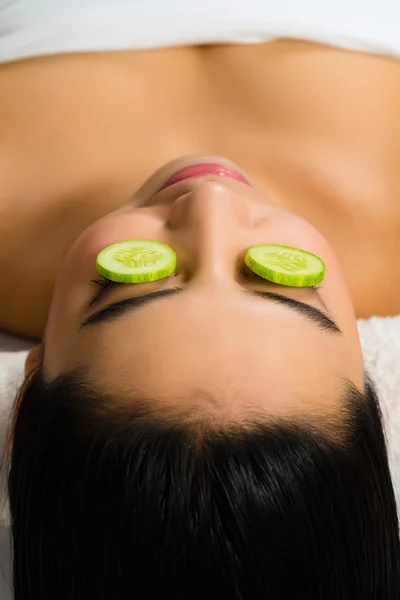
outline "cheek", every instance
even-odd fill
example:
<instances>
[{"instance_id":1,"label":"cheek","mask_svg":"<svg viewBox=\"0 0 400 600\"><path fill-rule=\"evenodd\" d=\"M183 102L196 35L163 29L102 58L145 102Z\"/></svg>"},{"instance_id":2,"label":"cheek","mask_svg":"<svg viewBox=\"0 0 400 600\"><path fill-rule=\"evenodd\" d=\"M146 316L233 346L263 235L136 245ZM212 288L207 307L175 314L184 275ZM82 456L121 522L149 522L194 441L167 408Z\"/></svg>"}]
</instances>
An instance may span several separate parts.
<instances>
[{"instance_id":1,"label":"cheek","mask_svg":"<svg viewBox=\"0 0 400 600\"><path fill-rule=\"evenodd\" d=\"M51 360L47 357L47 368L52 369L63 356L69 335L75 328L78 314L84 305L88 304L94 291L89 284L90 280L96 278L96 257L103 248L117 241L144 236L153 237L157 235L157 220L144 215L138 215L131 210L122 210L107 216L95 223L89 228L74 242L62 264L56 281L46 327L46 336L51 347Z\"/></svg>"},{"instance_id":2,"label":"cheek","mask_svg":"<svg viewBox=\"0 0 400 600\"><path fill-rule=\"evenodd\" d=\"M331 246L323 237L319 235L313 239L312 247L309 249L320 257L325 262L326 268L326 273L324 281L322 285L321 293L328 308L332 313L342 324L343 328L349 327L354 331L356 328L356 318L352 299L342 266L336 254Z\"/></svg>"},{"instance_id":3,"label":"cheek","mask_svg":"<svg viewBox=\"0 0 400 600\"><path fill-rule=\"evenodd\" d=\"M360 346L355 309L348 284L341 264L335 252L326 239L321 236L317 231L315 234L309 237L309 243L307 249L319 256L325 262L326 268L326 274L321 289L320 293L330 313L339 324L350 344L352 351L358 365L360 354ZM362 369L356 369L355 372L362 372Z\"/></svg>"},{"instance_id":4,"label":"cheek","mask_svg":"<svg viewBox=\"0 0 400 600\"><path fill-rule=\"evenodd\" d=\"M267 230L265 237L268 242L297 247L315 254L323 260L326 266L326 279L325 283L332 282L334 286L341 285L346 287L344 272L333 249L325 238L308 222L283 210L275 221L271 230Z\"/></svg>"},{"instance_id":5,"label":"cheek","mask_svg":"<svg viewBox=\"0 0 400 600\"><path fill-rule=\"evenodd\" d=\"M276 223L275 238L271 243L278 243L304 249L317 255L323 260L326 266L326 274L323 284L322 295L328 307L339 320L344 320L347 322L355 321L355 316L353 304L345 274L338 257L329 243L311 224L298 217L282 212L280 223Z\"/></svg>"},{"instance_id":6,"label":"cheek","mask_svg":"<svg viewBox=\"0 0 400 600\"><path fill-rule=\"evenodd\" d=\"M81 235L74 243L68 253L62 265L56 283L53 304L63 307L62 311L68 311L74 307L83 303L88 294L88 282L96 276L96 257L101 250L111 244L122 240L139 238L143 236L158 239L160 234L160 221L154 218L154 215L144 214L139 215L137 211L124 207L124 209L107 216L99 220L86 230Z\"/></svg>"},{"instance_id":7,"label":"cheek","mask_svg":"<svg viewBox=\"0 0 400 600\"><path fill-rule=\"evenodd\" d=\"M328 311L338 323L344 334L346 341L346 354L350 377L359 388L363 390L364 380L364 369L356 316L353 302L343 269L338 257L329 243L320 233L307 223L302 222L292 228L292 244L314 253L322 259L326 266L326 273L320 293L323 300L327 307Z\"/></svg>"},{"instance_id":8,"label":"cheek","mask_svg":"<svg viewBox=\"0 0 400 600\"><path fill-rule=\"evenodd\" d=\"M314 238L311 251L320 256L326 266L326 273L322 289L325 301L332 313L337 315L338 319L355 320L355 314L352 300L348 284L345 277L344 271L338 257L331 246L323 237L318 234L318 237Z\"/></svg>"},{"instance_id":9,"label":"cheek","mask_svg":"<svg viewBox=\"0 0 400 600\"><path fill-rule=\"evenodd\" d=\"M144 236L154 236L159 235L162 223L159 217L154 211L150 213L139 209L133 209L128 205L116 212L103 218L95 223L83 233L73 246L72 253L79 254L80 259L90 257L95 259L97 255L102 249L111 244L122 240L140 238Z\"/></svg>"}]
</instances>

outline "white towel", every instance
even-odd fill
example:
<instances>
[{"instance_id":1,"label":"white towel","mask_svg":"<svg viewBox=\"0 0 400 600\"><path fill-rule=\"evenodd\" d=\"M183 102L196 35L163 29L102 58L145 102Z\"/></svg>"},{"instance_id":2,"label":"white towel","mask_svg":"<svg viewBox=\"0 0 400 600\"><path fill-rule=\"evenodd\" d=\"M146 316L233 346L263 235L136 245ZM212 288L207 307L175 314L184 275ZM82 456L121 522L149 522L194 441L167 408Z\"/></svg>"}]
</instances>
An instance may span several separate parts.
<instances>
[{"instance_id":1,"label":"white towel","mask_svg":"<svg viewBox=\"0 0 400 600\"><path fill-rule=\"evenodd\" d=\"M366 368L377 385L380 397L388 446L390 466L398 503L400 508L400 315L395 317L387 318L374 317L367 320L359 320L358 325Z\"/></svg>"}]
</instances>

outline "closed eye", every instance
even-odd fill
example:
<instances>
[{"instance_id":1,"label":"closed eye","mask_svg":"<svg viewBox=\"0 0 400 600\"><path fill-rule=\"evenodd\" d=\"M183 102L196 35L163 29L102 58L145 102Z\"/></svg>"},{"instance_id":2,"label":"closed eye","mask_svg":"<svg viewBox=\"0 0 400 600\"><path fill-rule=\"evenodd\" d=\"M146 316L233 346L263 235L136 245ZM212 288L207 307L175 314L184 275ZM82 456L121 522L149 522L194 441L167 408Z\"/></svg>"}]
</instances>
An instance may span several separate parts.
<instances>
[{"instance_id":1,"label":"closed eye","mask_svg":"<svg viewBox=\"0 0 400 600\"><path fill-rule=\"evenodd\" d=\"M278 288L286 287L275 283L270 282L267 280L261 277L255 273L244 263L243 270L243 274L246 279L255 280L265 284L266 282ZM323 288L324 284L325 283L321 283L313 286L309 286L306 288L296 288L299 289L306 289L311 290L317 295L320 302L326 311L328 312L327 307L319 291Z\"/></svg>"},{"instance_id":2,"label":"closed eye","mask_svg":"<svg viewBox=\"0 0 400 600\"><path fill-rule=\"evenodd\" d=\"M89 282L94 286L97 287L96 293L95 295L89 304L89 308L90 307L98 303L101 298L107 293L110 288L115 288L123 284L119 284L103 277L100 279L94 279Z\"/></svg>"},{"instance_id":3,"label":"closed eye","mask_svg":"<svg viewBox=\"0 0 400 600\"><path fill-rule=\"evenodd\" d=\"M89 282L97 287L97 291L95 295L89 304L89 308L97 304L106 295L113 289L117 288L121 285L127 285L112 281L102 277L99 279L94 279ZM307 288L313 290L317 294L319 299L321 303L324 307L326 311L328 310L325 304L319 291L323 287L323 283L318 285ZM244 275L250 279L257 279L265 283L266 280L262 278L248 269L245 264L245 266L252 275L248 275L246 271ZM169 276L172 277L176 274L174 273Z\"/></svg>"},{"instance_id":4,"label":"closed eye","mask_svg":"<svg viewBox=\"0 0 400 600\"><path fill-rule=\"evenodd\" d=\"M316 288L306 288L316 294L320 303L324 306L325 310L321 310L318 308L309 304L281 294L266 291L245 289L241 290L246 294L255 297L262 298L282 305L302 316L308 320L315 323L319 328L337 335L342 335L342 332L337 323L331 318L327 309ZM116 320L132 310L138 310L152 302L171 295L186 293L184 288L175 286L149 293L139 296L127 298L113 303L90 315L81 322L80 329L89 326ZM104 285L102 283L100 291L90 304L92 306L116 287L127 285L107 281Z\"/></svg>"}]
</instances>

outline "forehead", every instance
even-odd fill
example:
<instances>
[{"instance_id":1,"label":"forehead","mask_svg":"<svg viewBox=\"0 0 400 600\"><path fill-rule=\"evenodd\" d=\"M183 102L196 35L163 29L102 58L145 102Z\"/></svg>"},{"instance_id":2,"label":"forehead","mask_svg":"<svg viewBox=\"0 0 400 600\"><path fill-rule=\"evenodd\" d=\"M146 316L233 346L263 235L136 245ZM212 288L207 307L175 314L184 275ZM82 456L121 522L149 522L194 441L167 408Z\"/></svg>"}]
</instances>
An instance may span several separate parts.
<instances>
[{"instance_id":1,"label":"forehead","mask_svg":"<svg viewBox=\"0 0 400 600\"><path fill-rule=\"evenodd\" d=\"M346 344L280 306L259 304L215 302L191 301L181 297L175 297L147 307L137 314L127 315L120 320L85 332L75 358L79 364L89 368L99 385L112 393L118 390L125 397L142 395L155 397L165 402L190 402L194 390L198 389L232 407L242 402L274 411L297 409L300 397L312 404L319 398L327 400L336 396L337 383L346 372Z\"/></svg>"}]
</instances>

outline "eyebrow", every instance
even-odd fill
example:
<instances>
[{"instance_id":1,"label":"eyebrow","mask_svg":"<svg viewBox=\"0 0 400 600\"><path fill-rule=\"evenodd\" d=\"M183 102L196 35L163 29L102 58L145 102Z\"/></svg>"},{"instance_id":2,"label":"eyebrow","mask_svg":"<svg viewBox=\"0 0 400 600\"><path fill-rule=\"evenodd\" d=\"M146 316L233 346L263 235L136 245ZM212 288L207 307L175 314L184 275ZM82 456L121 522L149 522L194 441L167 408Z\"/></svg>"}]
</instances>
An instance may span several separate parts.
<instances>
[{"instance_id":1,"label":"eyebrow","mask_svg":"<svg viewBox=\"0 0 400 600\"><path fill-rule=\"evenodd\" d=\"M176 287L157 291L140 296L127 298L121 301L115 302L98 311L93 313L81 322L80 329L116 320L129 312L136 311L151 303L170 296L174 296L185 292L184 288ZM342 331L337 324L328 314L313 306L286 296L272 292L252 290L243 290L244 293L251 296L265 299L271 302L282 305L295 312L310 322L314 323L322 330L338 335L342 335ZM318 292L312 288L313 292L318 295Z\"/></svg>"}]
</instances>

